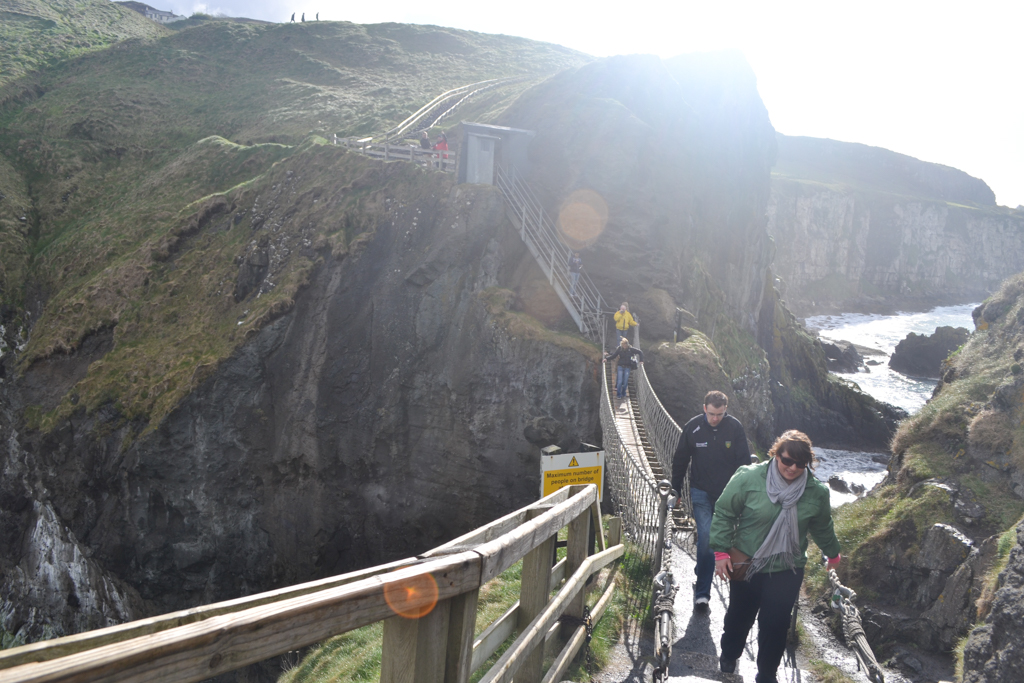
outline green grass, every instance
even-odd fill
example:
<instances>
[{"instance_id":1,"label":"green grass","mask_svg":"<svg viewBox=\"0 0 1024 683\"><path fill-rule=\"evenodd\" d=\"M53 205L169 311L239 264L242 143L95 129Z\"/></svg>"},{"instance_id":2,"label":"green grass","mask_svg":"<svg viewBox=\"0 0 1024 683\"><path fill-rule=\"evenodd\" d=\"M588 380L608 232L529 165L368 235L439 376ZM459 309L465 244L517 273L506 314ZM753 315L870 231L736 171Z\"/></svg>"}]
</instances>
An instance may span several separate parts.
<instances>
[{"instance_id":1,"label":"green grass","mask_svg":"<svg viewBox=\"0 0 1024 683\"><path fill-rule=\"evenodd\" d=\"M821 660L812 660L810 663L810 671L816 676L818 683L854 683L852 679L847 676L838 668Z\"/></svg>"},{"instance_id":2,"label":"green grass","mask_svg":"<svg viewBox=\"0 0 1024 683\"><path fill-rule=\"evenodd\" d=\"M278 683L327 683L333 681L379 681L383 627L380 622L332 638L304 653L299 663L282 674ZM590 675L606 665L611 649L619 640L630 596L621 573L613 571L614 565L601 572L588 591L587 604L593 608L609 581L615 581L618 587L601 620L595 626L590 644L581 650L581 654L566 673L568 680L589 681ZM485 629L519 600L522 575L522 561L519 561L496 578L481 587L478 598L475 637L479 637ZM471 677L471 682L479 681L514 641L519 633L515 631L502 645ZM563 528L559 533L559 540L565 540L568 531ZM558 560L565 556L565 548L559 548ZM545 660L545 671L551 665L553 657ZM609 517L603 519L606 533ZM555 595L560 587L556 586L551 593ZM646 580L649 588L650 575Z\"/></svg>"},{"instance_id":3,"label":"green grass","mask_svg":"<svg viewBox=\"0 0 1024 683\"><path fill-rule=\"evenodd\" d=\"M353 683L374 682L380 680L381 647L383 631L383 622L378 622L330 639L321 645L315 647L294 667L284 672L279 679L279 683L331 683L337 681L349 681Z\"/></svg>"},{"instance_id":4,"label":"green grass","mask_svg":"<svg viewBox=\"0 0 1024 683\"><path fill-rule=\"evenodd\" d=\"M133 38L150 39L167 35L170 31L138 13L106 0L6 0L0 8L0 72L0 102L4 100L3 87L30 72L59 64L63 60L90 52L104 49L116 43Z\"/></svg>"},{"instance_id":5,"label":"green grass","mask_svg":"<svg viewBox=\"0 0 1024 683\"><path fill-rule=\"evenodd\" d=\"M79 408L91 411L104 404L117 405L136 431L150 429L255 331L287 311L310 274L328 253L342 259L360 234L369 234L383 213L383 197L405 192L411 201L452 181L397 163L382 175L380 165L325 144L325 136L384 131L445 89L489 78L520 75L526 80L493 91L459 112L470 119L495 114L536 79L589 58L564 48L511 37L399 24L362 26L344 22L269 24L198 20L183 30L170 32L126 9L103 3L155 27L153 36L57 62L9 84L8 90L33 94L0 100L0 300L0 314L22 306L29 291L46 300L20 364L21 373L49 356L74 352L93 332L113 330L114 347L54 409L49 406L34 424L48 430ZM239 264L262 238L280 246L291 239L290 254L272 268L274 288L236 303L231 295ZM43 3L17 0L27 13L72 15L71 2ZM282 208L261 233L253 220L271 200ZM95 13L96 0L75 4L86 22L107 21ZM0 54L10 58L17 45L1 43Z\"/></svg>"},{"instance_id":6,"label":"green grass","mask_svg":"<svg viewBox=\"0 0 1024 683\"><path fill-rule=\"evenodd\" d=\"M983 183L958 170L925 162L885 149L838 141L779 135L779 155L772 171L773 180L783 180L787 183L773 182L773 190L789 192L798 191L804 185L827 188L844 193L856 192L865 204L890 203L894 197L904 200L910 199L976 210L995 209L993 195ZM946 196L959 194L958 201L947 201Z\"/></svg>"}]
</instances>

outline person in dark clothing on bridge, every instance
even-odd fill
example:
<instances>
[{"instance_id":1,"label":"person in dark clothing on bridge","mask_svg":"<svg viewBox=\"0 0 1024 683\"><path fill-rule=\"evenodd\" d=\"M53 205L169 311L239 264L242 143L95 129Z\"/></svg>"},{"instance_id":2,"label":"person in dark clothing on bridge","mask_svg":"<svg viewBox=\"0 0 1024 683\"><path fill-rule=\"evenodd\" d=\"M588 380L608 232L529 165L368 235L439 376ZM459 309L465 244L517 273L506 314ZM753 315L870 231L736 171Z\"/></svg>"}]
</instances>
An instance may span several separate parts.
<instances>
[{"instance_id":1,"label":"person in dark clothing on bridge","mask_svg":"<svg viewBox=\"0 0 1024 683\"><path fill-rule=\"evenodd\" d=\"M570 296L575 296L577 286L580 276L582 265L582 260L578 251L573 251L569 261L570 287Z\"/></svg>"},{"instance_id":2,"label":"person in dark clothing on bridge","mask_svg":"<svg viewBox=\"0 0 1024 683\"><path fill-rule=\"evenodd\" d=\"M421 134L420 139L420 147L423 149L431 149L431 145L428 133L425 129Z\"/></svg>"},{"instance_id":3,"label":"person in dark clothing on bridge","mask_svg":"<svg viewBox=\"0 0 1024 683\"><path fill-rule=\"evenodd\" d=\"M711 525L716 501L739 466L750 465L750 450L743 426L735 417L727 414L728 397L721 391L709 391L704 398L703 413L691 419L683 428L673 461L671 486L674 491L680 492L688 467L691 467L690 493L697 534L696 564L695 571L697 578L694 588L694 605L696 610L705 612L709 607L712 582L715 570L715 557L709 546Z\"/></svg>"},{"instance_id":4,"label":"person in dark clothing on bridge","mask_svg":"<svg viewBox=\"0 0 1024 683\"><path fill-rule=\"evenodd\" d=\"M643 353L640 349L632 347L626 339L622 338L619 346L616 351L610 354L605 354L605 361L612 360L617 360L616 396L620 399L625 398L629 375L631 370L636 369L638 362L643 364Z\"/></svg>"}]
</instances>

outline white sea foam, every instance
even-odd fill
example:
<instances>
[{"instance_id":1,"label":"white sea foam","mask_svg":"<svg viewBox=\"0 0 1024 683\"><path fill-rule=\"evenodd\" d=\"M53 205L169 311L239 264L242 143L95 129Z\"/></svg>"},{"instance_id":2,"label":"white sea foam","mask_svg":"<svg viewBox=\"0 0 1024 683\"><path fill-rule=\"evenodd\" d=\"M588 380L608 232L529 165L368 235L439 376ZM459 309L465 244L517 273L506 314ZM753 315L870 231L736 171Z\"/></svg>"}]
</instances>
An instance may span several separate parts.
<instances>
[{"instance_id":1,"label":"white sea foam","mask_svg":"<svg viewBox=\"0 0 1024 683\"><path fill-rule=\"evenodd\" d=\"M972 309L978 304L937 307L925 313L900 313L893 315L860 314L856 313L814 316L805 319L805 326L810 330L817 330L823 339L844 340L881 351L884 355L865 355L865 360L878 360L880 365L868 366L869 372L838 375L855 382L867 393L880 400L903 408L912 414L920 409L930 397L936 384L936 380L908 377L889 369L888 361L897 344L911 332L930 335L940 326L964 327L973 331Z\"/></svg>"},{"instance_id":2,"label":"white sea foam","mask_svg":"<svg viewBox=\"0 0 1024 683\"><path fill-rule=\"evenodd\" d=\"M887 468L886 464L878 462L872 458L885 455L883 454L848 451L815 447L814 451L819 461L815 471L815 476L826 484L831 476L837 476L848 484L859 484L865 487L865 492L869 491L884 479ZM830 494L831 507L835 507L857 499L857 494L838 492L831 489Z\"/></svg>"}]
</instances>

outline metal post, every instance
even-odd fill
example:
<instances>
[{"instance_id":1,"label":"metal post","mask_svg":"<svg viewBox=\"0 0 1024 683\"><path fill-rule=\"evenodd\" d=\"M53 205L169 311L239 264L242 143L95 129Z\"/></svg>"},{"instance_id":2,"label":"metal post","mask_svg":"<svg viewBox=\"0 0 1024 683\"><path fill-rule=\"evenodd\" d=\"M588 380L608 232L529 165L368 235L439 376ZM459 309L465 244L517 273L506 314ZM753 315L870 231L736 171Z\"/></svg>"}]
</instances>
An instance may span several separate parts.
<instances>
[{"instance_id":1,"label":"metal post","mask_svg":"<svg viewBox=\"0 0 1024 683\"><path fill-rule=\"evenodd\" d=\"M657 574L661 569L665 541L666 527L668 512L667 500L671 490L671 483L667 480L661 480L658 485L658 492L660 497L658 517L658 541L654 556L655 560L653 570Z\"/></svg>"}]
</instances>

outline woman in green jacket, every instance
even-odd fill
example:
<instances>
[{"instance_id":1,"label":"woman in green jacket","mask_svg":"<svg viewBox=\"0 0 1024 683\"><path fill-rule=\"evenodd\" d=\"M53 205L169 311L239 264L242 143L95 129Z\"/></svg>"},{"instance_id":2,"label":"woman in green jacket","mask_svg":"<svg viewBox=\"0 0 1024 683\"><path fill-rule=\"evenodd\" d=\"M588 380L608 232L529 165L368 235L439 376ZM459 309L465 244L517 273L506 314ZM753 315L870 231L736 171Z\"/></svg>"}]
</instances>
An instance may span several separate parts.
<instances>
[{"instance_id":1,"label":"woman in green jacket","mask_svg":"<svg viewBox=\"0 0 1024 683\"><path fill-rule=\"evenodd\" d=\"M738 468L716 503L710 534L710 545L716 556L716 575L724 579L732 576L734 569L729 550L736 558L741 553L749 557L744 579L730 581L730 600L721 641L720 667L724 673L733 673L755 618L759 621L756 683L777 683L776 672L784 652L791 611L798 595L807 559L808 532L829 560L829 568L839 564L840 547L833 528L828 488L807 471L814 468L815 460L810 439L801 432L790 429L776 440L765 463Z\"/></svg>"}]
</instances>

